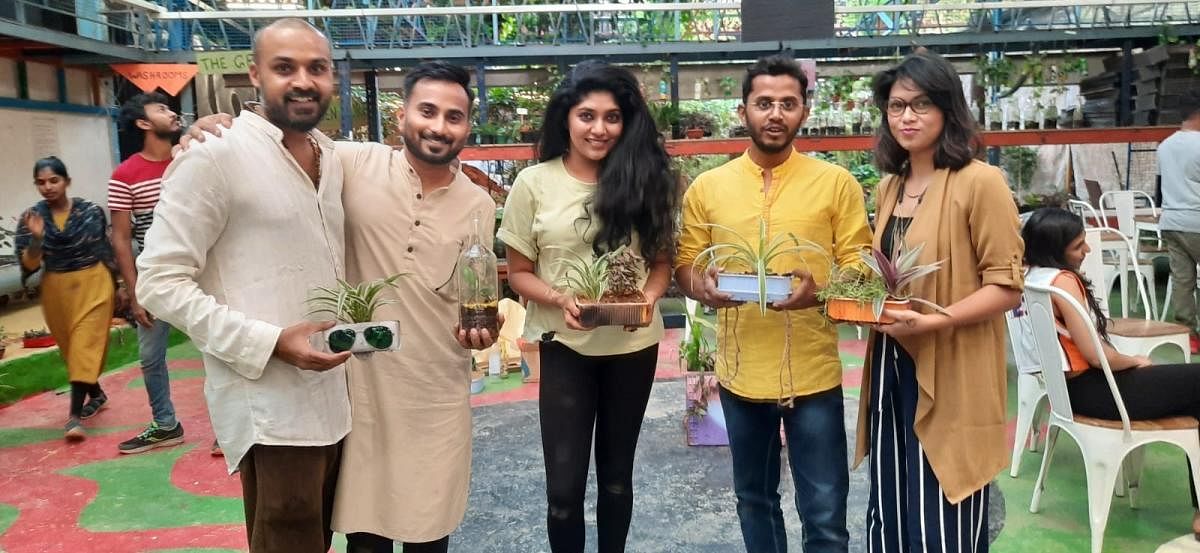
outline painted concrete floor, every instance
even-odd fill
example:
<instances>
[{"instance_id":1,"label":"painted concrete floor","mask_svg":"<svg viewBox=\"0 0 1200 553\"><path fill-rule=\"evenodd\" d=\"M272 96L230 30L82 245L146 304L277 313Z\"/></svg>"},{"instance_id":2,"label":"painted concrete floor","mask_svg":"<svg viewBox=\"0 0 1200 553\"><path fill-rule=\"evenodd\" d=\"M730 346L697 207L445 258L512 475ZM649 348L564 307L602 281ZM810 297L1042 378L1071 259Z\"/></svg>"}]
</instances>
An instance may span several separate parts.
<instances>
[{"instance_id":1,"label":"painted concrete floor","mask_svg":"<svg viewBox=\"0 0 1200 553\"><path fill-rule=\"evenodd\" d=\"M201 391L202 375L197 351L187 343L171 349L173 394L188 437L183 446L134 456L118 456L115 445L140 430L149 415L137 367L107 373L102 381L111 398L110 407L89 422L90 439L76 446L60 440L67 399L51 391L0 410L0 551L15 553L52 552L222 552L246 550L238 480L225 474L223 461L208 456L212 439ZM690 448L683 445L683 385L678 379L674 334L662 343L659 379L644 424L635 479L637 497L628 550L632 552L736 552L741 550L726 448ZM452 550L476 553L531 553L549 551L544 539L541 457L537 423L536 387L512 377L489 381L486 392L476 397L474 475L467 519L452 538ZM1089 543L1083 475L1077 447L1067 438L1061 439L1039 515L1029 514L1028 503L1041 454L1026 453L1019 479L999 476L996 482L1007 508L993 508L993 531L1002 526L992 550L998 552L1087 552ZM1116 498L1108 523L1105 552L1149 552L1189 531L1192 514L1182 453L1155 446L1147 456L1139 510ZM843 328L847 425L853 429L864 344ZM849 511L853 551L863 551L862 524L867 484L864 470L853 472ZM800 552L800 525L790 504L790 484L785 475L782 487L791 551ZM594 514L589 514L590 551L594 551Z\"/></svg>"}]
</instances>

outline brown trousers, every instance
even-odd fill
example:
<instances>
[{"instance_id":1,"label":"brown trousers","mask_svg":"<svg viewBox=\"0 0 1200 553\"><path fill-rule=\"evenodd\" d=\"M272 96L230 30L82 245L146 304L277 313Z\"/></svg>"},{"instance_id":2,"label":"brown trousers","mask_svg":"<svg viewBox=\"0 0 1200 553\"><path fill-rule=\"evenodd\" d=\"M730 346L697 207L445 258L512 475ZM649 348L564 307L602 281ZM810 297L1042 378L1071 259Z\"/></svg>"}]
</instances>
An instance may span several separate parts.
<instances>
[{"instance_id":1,"label":"brown trousers","mask_svg":"<svg viewBox=\"0 0 1200 553\"><path fill-rule=\"evenodd\" d=\"M1173 316L1174 321L1187 327L1194 332L1200 331L1200 321L1198 317L1196 300L1197 286L1197 264L1200 264L1200 233L1195 233L1164 230L1162 234L1163 242L1167 245L1173 287L1171 291ZM1168 307L1163 305L1164 310Z\"/></svg>"},{"instance_id":2,"label":"brown trousers","mask_svg":"<svg viewBox=\"0 0 1200 553\"><path fill-rule=\"evenodd\" d=\"M341 442L333 445L313 447L253 445L239 465L242 487L248 540L251 553L327 553L332 545L331 517L341 455Z\"/></svg>"}]
</instances>

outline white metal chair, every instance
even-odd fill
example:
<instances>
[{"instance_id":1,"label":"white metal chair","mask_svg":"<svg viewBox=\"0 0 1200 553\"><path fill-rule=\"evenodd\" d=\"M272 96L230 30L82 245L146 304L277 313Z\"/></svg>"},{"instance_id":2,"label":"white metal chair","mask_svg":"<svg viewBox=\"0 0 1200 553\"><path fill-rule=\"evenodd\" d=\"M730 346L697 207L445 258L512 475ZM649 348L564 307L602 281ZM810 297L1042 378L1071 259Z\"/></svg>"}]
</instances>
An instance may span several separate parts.
<instances>
[{"instance_id":1,"label":"white metal chair","mask_svg":"<svg viewBox=\"0 0 1200 553\"><path fill-rule=\"evenodd\" d=\"M1112 501L1112 494L1123 466L1130 488L1129 499L1132 507L1136 508L1138 483L1142 462L1142 446L1155 442L1171 443L1185 450L1193 474L1200 474L1200 423L1190 416L1131 422L1107 361L1101 356L1101 367L1094 369L1103 371L1120 416L1119 422L1074 415L1066 384L1064 363L1053 314L1052 296L1060 298L1081 316L1090 319L1086 310L1069 294L1052 286L1027 282L1024 295L1033 326L1037 354L1041 364L1050 404L1049 429L1041 466L1031 501L1030 511L1037 514L1059 431L1065 431L1079 445L1085 468L1092 553L1101 553L1104 533ZM1098 336L1092 329L1087 338L1097 350L1102 347ZM1195 492L1200 495L1200 485Z\"/></svg>"},{"instance_id":2,"label":"white metal chair","mask_svg":"<svg viewBox=\"0 0 1200 553\"><path fill-rule=\"evenodd\" d=\"M1102 252L1109 252L1113 258L1112 262L1102 262L1103 274L1093 279L1109 287L1119 278L1120 279L1122 298L1122 316L1128 317L1128 301L1123 300L1129 296L1128 279L1131 260L1136 258L1136 254L1131 247L1131 242L1119 230L1108 227L1108 218L1087 202L1076 200L1068 200L1068 209L1082 218L1087 229L1099 229L1100 240L1093 249ZM1153 267L1149 266L1149 274L1144 274L1140 264L1135 264L1136 268L1134 272L1142 279L1153 279ZM1142 297L1144 306L1151 306L1151 303L1146 303ZM1156 298L1151 296L1149 301L1154 302Z\"/></svg>"},{"instance_id":3,"label":"white metal chair","mask_svg":"<svg viewBox=\"0 0 1200 553\"><path fill-rule=\"evenodd\" d=\"M1108 331L1113 346L1124 353L1134 355L1149 355L1154 350L1163 345L1172 344L1180 348L1184 355L1185 362L1190 362L1189 330L1182 325L1154 320L1148 313L1144 320L1124 317L1111 319ZM1108 316L1108 297L1112 282L1103 280L1106 273L1101 261L1100 244L1101 229L1086 229L1086 239L1092 251L1085 257L1080 272L1094 283L1093 292L1102 310L1104 316ZM1151 305L1147 300L1148 294L1143 280L1137 280L1138 293L1142 299L1144 305ZM1127 312L1122 301L1123 312Z\"/></svg>"},{"instance_id":4,"label":"white metal chair","mask_svg":"<svg viewBox=\"0 0 1200 553\"><path fill-rule=\"evenodd\" d=\"M1136 202L1140 199L1146 202L1156 220L1159 213L1150 195L1140 190L1115 190L1106 192L1100 198L1101 214L1107 218L1107 209L1112 209L1117 223L1117 230L1125 237L1129 239L1133 248L1133 255L1138 261L1135 270L1141 278L1146 279L1151 292L1150 307L1153 312L1157 312L1157 304L1154 268L1154 260L1167 257L1167 251L1162 245L1157 223L1144 223L1137 221L1136 210ZM1142 232L1151 232L1156 242L1152 245L1143 244Z\"/></svg>"},{"instance_id":5,"label":"white metal chair","mask_svg":"<svg viewBox=\"0 0 1200 553\"><path fill-rule=\"evenodd\" d=\"M1017 416L1010 468L1010 476L1016 478L1019 474L1022 452L1027 447L1032 452L1036 451L1039 441L1037 421L1041 406L1046 398L1045 386L1041 374L1041 367L1035 352L1031 325L1026 308L1023 303L1017 308L1006 313L1007 329L1017 371Z\"/></svg>"}]
</instances>

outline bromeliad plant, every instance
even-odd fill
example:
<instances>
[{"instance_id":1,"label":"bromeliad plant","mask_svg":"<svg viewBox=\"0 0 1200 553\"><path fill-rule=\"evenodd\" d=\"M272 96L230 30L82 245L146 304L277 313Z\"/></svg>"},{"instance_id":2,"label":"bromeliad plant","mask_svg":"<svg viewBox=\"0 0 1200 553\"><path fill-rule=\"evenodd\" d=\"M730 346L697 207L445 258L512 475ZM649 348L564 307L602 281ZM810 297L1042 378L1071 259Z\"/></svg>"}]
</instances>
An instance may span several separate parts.
<instances>
[{"instance_id":1,"label":"bromeliad plant","mask_svg":"<svg viewBox=\"0 0 1200 553\"><path fill-rule=\"evenodd\" d=\"M722 268L734 264L749 268L750 272L741 274L721 272L718 278L718 289L731 295L734 300L758 302L761 313L765 316L769 302L785 300L791 293L791 275L772 275L769 268L772 262L781 256L794 253L813 252L828 258L824 248L814 242L799 238L791 232L769 237L765 220L760 219L757 240L753 242L731 228L723 225L708 223L700 226L721 230L733 236L733 240L715 243L699 253L693 263L693 268L700 269L715 266Z\"/></svg>"},{"instance_id":2,"label":"bromeliad plant","mask_svg":"<svg viewBox=\"0 0 1200 553\"><path fill-rule=\"evenodd\" d=\"M924 245L922 244L910 249L901 250L894 262L878 249L860 252L861 265L834 269L828 285L817 293L818 299L825 302L828 316L836 320L851 322L893 322L883 317L883 311L886 306L892 309L910 309L912 301L943 312L943 308L929 301L911 296L910 287L915 281L938 271L941 267L942 261L922 265L917 262ZM868 304L870 308L869 314L863 310Z\"/></svg>"},{"instance_id":3,"label":"bromeliad plant","mask_svg":"<svg viewBox=\"0 0 1200 553\"><path fill-rule=\"evenodd\" d=\"M347 351L357 353L398 349L398 321L373 321L374 314L381 306L398 303L399 299L385 298L384 293L396 288L396 281L405 274L397 274L389 277L365 282L355 285L339 279L335 287L315 287L307 302L311 308L307 315L328 314L342 323L325 331L324 340L330 350L336 353ZM357 340L360 333L363 340Z\"/></svg>"}]
</instances>

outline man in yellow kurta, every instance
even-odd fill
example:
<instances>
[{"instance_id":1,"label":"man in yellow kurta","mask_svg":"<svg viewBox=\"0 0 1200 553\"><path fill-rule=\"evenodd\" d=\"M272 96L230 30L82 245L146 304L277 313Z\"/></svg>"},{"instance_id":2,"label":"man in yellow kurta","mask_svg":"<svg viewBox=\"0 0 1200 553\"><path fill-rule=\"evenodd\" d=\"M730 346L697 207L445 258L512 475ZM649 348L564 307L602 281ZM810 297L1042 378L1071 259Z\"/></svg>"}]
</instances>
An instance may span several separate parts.
<instances>
[{"instance_id":1,"label":"man in yellow kurta","mask_svg":"<svg viewBox=\"0 0 1200 553\"><path fill-rule=\"evenodd\" d=\"M847 552L846 501L848 490L847 450L836 329L816 311L815 290L827 280L831 264L854 264L871 241L861 188L852 176L842 168L795 152L791 143L806 117L807 78L793 58L778 55L761 59L746 73L739 115L750 132L753 144L744 155L698 177L685 194L675 277L687 295L719 311L717 368L733 463L734 485L744 544L750 553L788 551L778 491L781 447L780 420L786 434L797 508L804 527L805 553ZM825 252L794 252L779 257L768 266L772 273L793 275L793 293L762 316L758 304L737 304L715 288L716 268L692 267L700 252L712 245L735 240L732 231L757 244L761 223L766 225L769 239L787 233L818 244ZM726 266L720 270L746 272L748 267Z\"/></svg>"},{"instance_id":2,"label":"man in yellow kurta","mask_svg":"<svg viewBox=\"0 0 1200 553\"><path fill-rule=\"evenodd\" d=\"M486 348L493 337L459 335L457 343L452 330L458 319L458 302L451 277L461 249L468 240L473 216L479 216L484 240L492 239L496 203L461 172L456 158L469 136L471 96L467 71L443 62L428 62L406 72L404 108L399 116L406 149L398 152L380 144L340 142L336 149L346 171L343 203L346 213L347 277L354 283L407 272L397 283L396 296L401 302L380 308L377 319L401 321L401 350L375 353L368 358L351 360L348 372L353 428L346 440L334 511L333 529L348 535L348 553L392 551L392 541L404 542L405 553L447 552L449 534L463 521L469 489L472 432L469 399L469 347Z\"/></svg>"}]
</instances>

